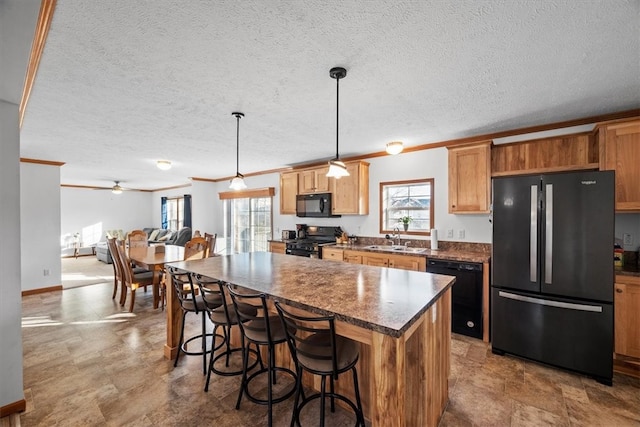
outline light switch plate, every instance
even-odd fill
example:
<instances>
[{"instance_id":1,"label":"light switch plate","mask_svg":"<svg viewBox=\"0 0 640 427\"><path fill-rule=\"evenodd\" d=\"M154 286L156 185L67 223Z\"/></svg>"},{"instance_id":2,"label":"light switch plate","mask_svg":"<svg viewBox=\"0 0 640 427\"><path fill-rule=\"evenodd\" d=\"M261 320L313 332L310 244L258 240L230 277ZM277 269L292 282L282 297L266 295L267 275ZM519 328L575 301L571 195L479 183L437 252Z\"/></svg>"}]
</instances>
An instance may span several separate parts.
<instances>
[{"instance_id":1,"label":"light switch plate","mask_svg":"<svg viewBox=\"0 0 640 427\"><path fill-rule=\"evenodd\" d=\"M623 244L626 245L632 245L633 243L633 238L631 234L629 233L624 233L623 236Z\"/></svg>"},{"instance_id":2,"label":"light switch plate","mask_svg":"<svg viewBox=\"0 0 640 427\"><path fill-rule=\"evenodd\" d=\"M452 229L448 229L447 232L447 238L453 238L454 230Z\"/></svg>"}]
</instances>

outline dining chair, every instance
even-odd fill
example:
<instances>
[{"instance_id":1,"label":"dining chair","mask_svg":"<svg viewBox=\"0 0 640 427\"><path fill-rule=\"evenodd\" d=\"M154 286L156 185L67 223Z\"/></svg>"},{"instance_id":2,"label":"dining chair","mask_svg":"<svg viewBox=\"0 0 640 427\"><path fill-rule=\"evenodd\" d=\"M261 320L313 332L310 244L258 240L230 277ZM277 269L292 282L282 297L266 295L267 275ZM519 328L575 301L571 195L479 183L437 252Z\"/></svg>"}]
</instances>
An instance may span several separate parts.
<instances>
[{"instance_id":1,"label":"dining chair","mask_svg":"<svg viewBox=\"0 0 640 427\"><path fill-rule=\"evenodd\" d=\"M217 233L211 234L205 232L204 236L207 241L208 244L208 248L206 257L211 257L215 256L215 250L217 235Z\"/></svg>"},{"instance_id":2,"label":"dining chair","mask_svg":"<svg viewBox=\"0 0 640 427\"><path fill-rule=\"evenodd\" d=\"M146 233L142 230L133 230L127 234L128 247L131 248L144 247L148 247L148 237Z\"/></svg>"},{"instance_id":3,"label":"dining chair","mask_svg":"<svg viewBox=\"0 0 640 427\"><path fill-rule=\"evenodd\" d=\"M208 247L208 243L204 237L194 237L186 243L184 247L184 261L188 260L201 259L206 257Z\"/></svg>"},{"instance_id":4,"label":"dining chair","mask_svg":"<svg viewBox=\"0 0 640 427\"><path fill-rule=\"evenodd\" d=\"M353 340L335 334L335 316L303 316L295 314L285 308L276 300L275 306L280 318L282 327L286 334L289 347L296 369L296 389L291 426L300 425L299 414L307 404L316 399L320 399L320 426L325 427L325 401L329 396L331 412L335 412L335 399L339 399L348 405L354 412L356 416L356 426L365 426L363 411L359 390L356 365L359 358L359 344ZM354 384L355 403L344 395L335 392L334 381L338 380L339 375L348 371L352 372ZM303 370L321 377L320 392L305 397L303 392L302 381ZM330 379L330 393L326 392L326 378ZM299 401L302 394L302 402Z\"/></svg>"},{"instance_id":5,"label":"dining chair","mask_svg":"<svg viewBox=\"0 0 640 427\"><path fill-rule=\"evenodd\" d=\"M128 288L130 291L130 301L129 312L133 312L135 301L135 293L138 288L153 285L153 273L148 271L141 273L134 274L131 260L127 255L124 246L116 244L117 252L119 259L121 263L124 287L122 287L121 306L124 306L126 299L125 289Z\"/></svg>"},{"instance_id":6,"label":"dining chair","mask_svg":"<svg viewBox=\"0 0 640 427\"><path fill-rule=\"evenodd\" d=\"M119 285L120 284L123 288L120 299L121 301L124 294L124 290L123 275L121 263L119 258L118 251L116 244L116 237L106 239L109 250L112 255L112 265L114 272L114 286L113 290L112 299L115 299Z\"/></svg>"}]
</instances>

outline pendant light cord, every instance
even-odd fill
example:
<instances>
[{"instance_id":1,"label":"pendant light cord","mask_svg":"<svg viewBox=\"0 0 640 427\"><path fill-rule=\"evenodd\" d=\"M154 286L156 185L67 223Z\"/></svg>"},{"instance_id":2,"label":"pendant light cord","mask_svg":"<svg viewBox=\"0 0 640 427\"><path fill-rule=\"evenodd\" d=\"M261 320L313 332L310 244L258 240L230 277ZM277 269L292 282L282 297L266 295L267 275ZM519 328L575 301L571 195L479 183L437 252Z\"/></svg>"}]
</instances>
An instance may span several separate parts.
<instances>
[{"instance_id":1,"label":"pendant light cord","mask_svg":"<svg viewBox=\"0 0 640 427\"><path fill-rule=\"evenodd\" d=\"M337 87L336 106L336 160L339 160L339 84L340 78L336 78Z\"/></svg>"},{"instance_id":2,"label":"pendant light cord","mask_svg":"<svg viewBox=\"0 0 640 427\"><path fill-rule=\"evenodd\" d=\"M236 161L236 177L242 177L244 176L239 173L239 122L241 117L244 117L244 114L240 112L233 112L232 115L236 116L237 122L237 133L236 131L237 137L236 146L237 150Z\"/></svg>"}]
</instances>

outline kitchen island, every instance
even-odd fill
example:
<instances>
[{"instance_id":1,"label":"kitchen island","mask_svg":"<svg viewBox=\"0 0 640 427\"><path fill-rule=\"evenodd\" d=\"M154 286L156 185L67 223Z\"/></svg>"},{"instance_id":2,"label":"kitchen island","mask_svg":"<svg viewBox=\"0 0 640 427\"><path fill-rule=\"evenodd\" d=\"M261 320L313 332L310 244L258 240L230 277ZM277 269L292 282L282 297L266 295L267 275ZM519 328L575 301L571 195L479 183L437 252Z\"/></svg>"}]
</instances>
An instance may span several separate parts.
<instances>
[{"instance_id":1,"label":"kitchen island","mask_svg":"<svg viewBox=\"0 0 640 427\"><path fill-rule=\"evenodd\" d=\"M268 295L271 300L278 300L296 309L323 315L335 315L337 333L360 342L360 358L357 366L365 416L373 426L436 426L448 400L448 386L450 346L451 286L455 279L451 277L426 273L353 264L329 263L314 259L261 252L255 252L173 263L169 265L185 271L196 273ZM174 357L177 350L181 320L180 309L174 292L168 292L166 357ZM348 379L336 382L337 391L353 398L352 381ZM286 346L279 346L278 363L291 364ZM311 388L318 385L307 383Z\"/></svg>"}]
</instances>

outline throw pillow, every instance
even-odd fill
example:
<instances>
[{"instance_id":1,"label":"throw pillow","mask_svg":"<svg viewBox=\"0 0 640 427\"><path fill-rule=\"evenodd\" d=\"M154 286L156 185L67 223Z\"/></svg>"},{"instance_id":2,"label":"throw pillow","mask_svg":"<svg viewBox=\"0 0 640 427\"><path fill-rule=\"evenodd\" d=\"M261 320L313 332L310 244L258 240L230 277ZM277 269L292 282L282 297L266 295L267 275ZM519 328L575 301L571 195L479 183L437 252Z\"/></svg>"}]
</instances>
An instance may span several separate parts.
<instances>
[{"instance_id":1,"label":"throw pillow","mask_svg":"<svg viewBox=\"0 0 640 427\"><path fill-rule=\"evenodd\" d=\"M152 241L156 241L158 239L158 235L159 231L158 229L154 229L149 236L148 240Z\"/></svg>"},{"instance_id":2,"label":"throw pillow","mask_svg":"<svg viewBox=\"0 0 640 427\"><path fill-rule=\"evenodd\" d=\"M171 237L171 233L168 233L158 239L158 241L166 241L170 239Z\"/></svg>"}]
</instances>

